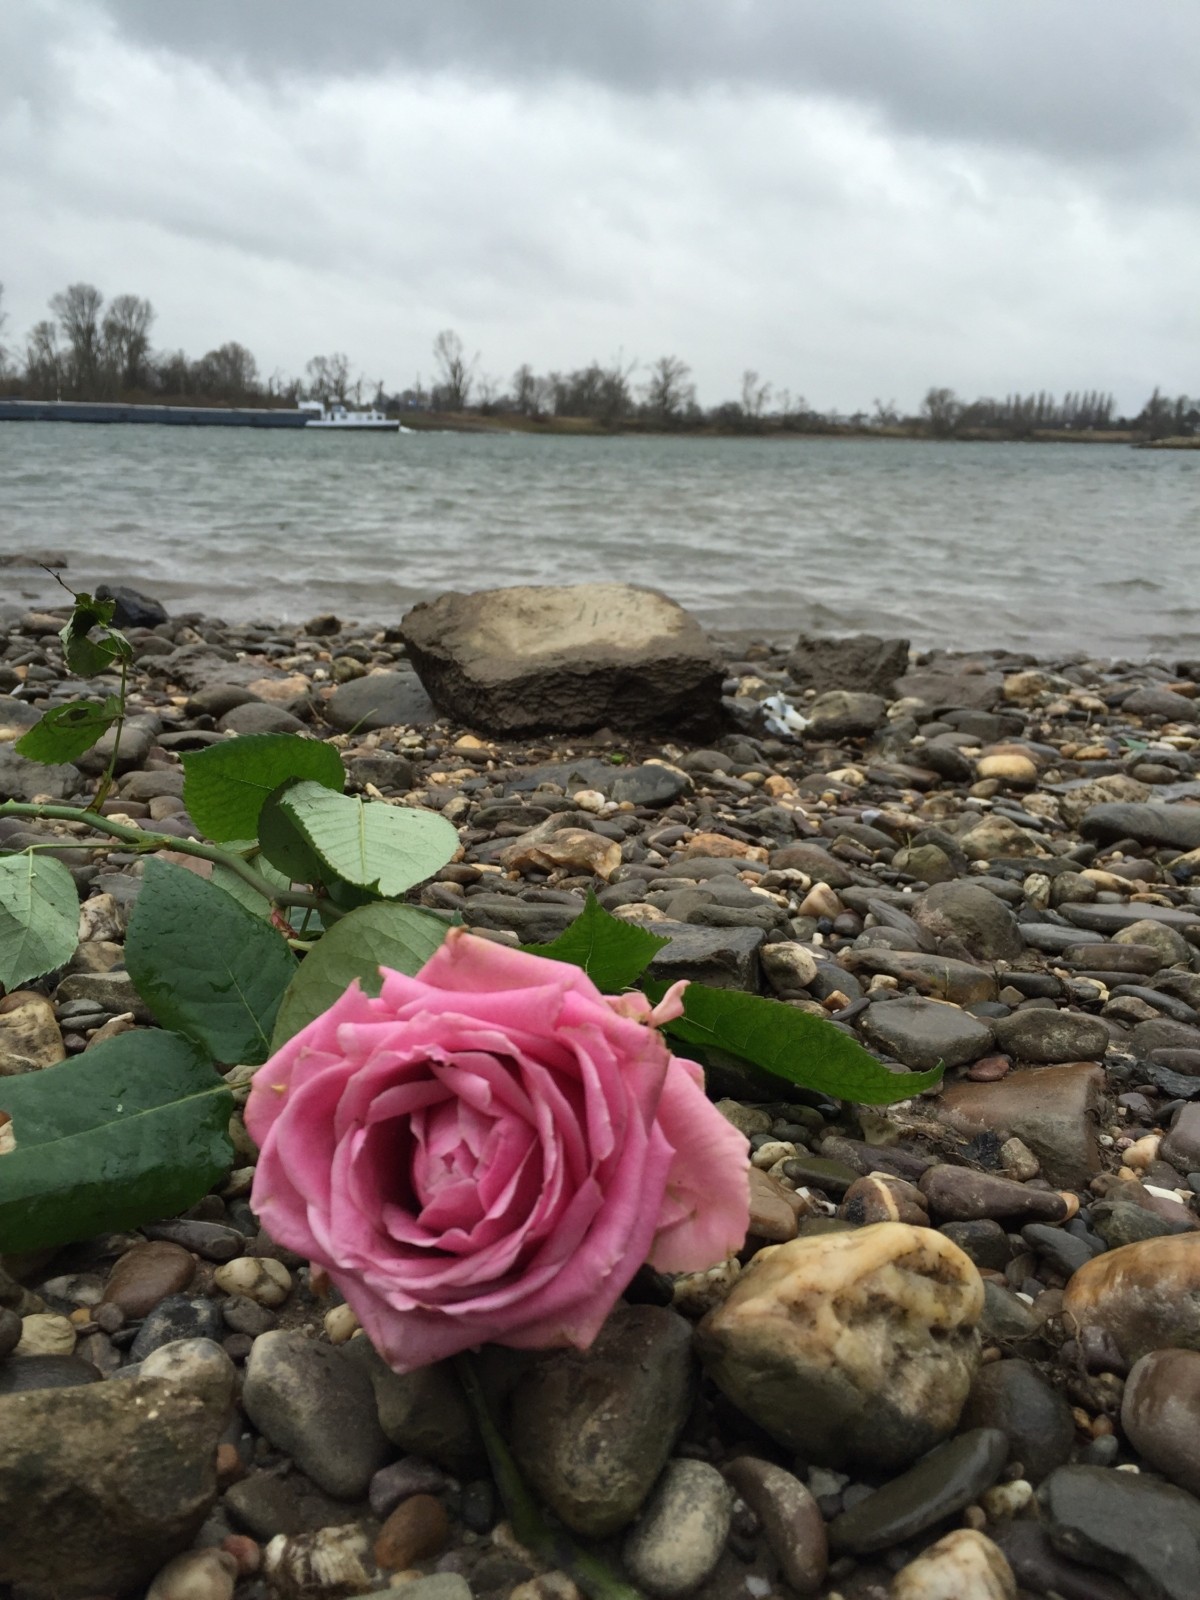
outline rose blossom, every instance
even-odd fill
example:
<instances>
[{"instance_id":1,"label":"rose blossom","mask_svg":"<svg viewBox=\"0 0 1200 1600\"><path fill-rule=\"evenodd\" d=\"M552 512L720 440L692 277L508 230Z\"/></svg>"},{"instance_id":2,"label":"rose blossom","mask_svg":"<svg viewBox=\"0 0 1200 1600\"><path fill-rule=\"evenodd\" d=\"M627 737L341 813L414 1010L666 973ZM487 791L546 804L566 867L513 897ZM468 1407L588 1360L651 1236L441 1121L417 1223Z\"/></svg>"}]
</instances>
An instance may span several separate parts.
<instances>
[{"instance_id":1,"label":"rose blossom","mask_svg":"<svg viewBox=\"0 0 1200 1600\"><path fill-rule=\"evenodd\" d=\"M747 1141L707 1101L698 1065L671 1055L655 1024L681 1014L680 984L653 1010L642 994L604 997L578 967L520 952L454 928L416 978L384 969L380 998L367 998L356 984L256 1072L245 1114L246 1127L261 1149L251 1201L272 1238L326 1269L378 1349L397 1371L408 1371L488 1340L523 1348L589 1344L641 1263L669 1271L700 1270L741 1247L748 1225Z\"/></svg>"}]
</instances>

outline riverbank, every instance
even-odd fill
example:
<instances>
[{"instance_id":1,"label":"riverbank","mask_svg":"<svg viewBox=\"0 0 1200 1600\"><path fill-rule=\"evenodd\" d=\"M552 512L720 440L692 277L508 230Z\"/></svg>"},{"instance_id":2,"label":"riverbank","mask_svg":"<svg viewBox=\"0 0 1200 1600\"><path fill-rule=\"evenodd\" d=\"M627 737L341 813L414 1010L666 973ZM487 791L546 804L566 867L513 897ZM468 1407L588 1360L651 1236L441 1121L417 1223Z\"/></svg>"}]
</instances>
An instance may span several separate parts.
<instances>
[{"instance_id":1,"label":"riverbank","mask_svg":"<svg viewBox=\"0 0 1200 1600\"><path fill-rule=\"evenodd\" d=\"M980 1562L1010 1563L1022 1596L1191 1596L1200 1545L1196 1296L1200 1291L1200 888L1200 660L1131 664L986 651L959 656L794 648L794 639L725 638L727 731L707 744L601 735L498 741L437 712L410 671L396 633L317 616L301 627L228 626L196 614L137 629L130 732L110 813L187 835L179 754L240 732L305 731L337 745L355 789L439 810L459 827L463 855L414 896L496 939L546 941L571 923L590 889L611 912L671 938L656 972L769 995L844 1027L895 1070L947 1066L940 1091L876 1111L713 1068L708 1086L754 1147L753 1234L740 1260L679 1284L640 1278L595 1357L495 1357L495 1393L526 1472L559 1515L592 1533L647 1591L750 1600L794 1593L862 1600L940 1593L991 1600ZM16 1423L32 1412L61 1477L25 1493L0 1545L0 1579L79 1562L63 1593L114 1592L95 1552L133 1560L149 1525L204 1549L206 1595L260 1595L262 1559L311 1572L305 1595L347 1592L312 1578L312 1540L359 1564L365 1588L404 1573L412 1600L571 1596L515 1542L446 1374L400 1381L372 1364L336 1296L261 1231L246 1201L253 1149L241 1138L238 1169L187 1216L71 1248L0 1281L0 1471L31 1438ZM122 936L144 863L119 849L72 868L87 905L75 960L2 1012L27 1030L0 1034L0 1073L38 1066L148 1019L122 968ZM825 1383L809 1437L715 1386L719 1306L766 1244L786 1244L826 1310L774 1353L797 1386L850 1361L852 1382ZM46 704L75 695L54 639L62 616L15 612L0 659L0 741L13 740ZM203 1410L217 1459L189 1462L187 1484L165 1481L157 1440L186 1404ZM28 767L0 742L0 791L21 798L87 791L82 772ZM949 1343L966 1402L930 1432L904 1396L942 1369ZM942 1254L924 1268L893 1230L873 1260L843 1252L855 1229L931 1228ZM131 1367L173 1373L155 1426L132 1406ZM953 1528L958 1551L936 1554L940 1591L894 1576ZM761 702L778 693L809 722L794 739L765 724ZM54 832L0 820L5 849ZM97 1488L97 1453L122 1439ZM66 1480L71 1530L56 1520Z\"/></svg>"}]
</instances>

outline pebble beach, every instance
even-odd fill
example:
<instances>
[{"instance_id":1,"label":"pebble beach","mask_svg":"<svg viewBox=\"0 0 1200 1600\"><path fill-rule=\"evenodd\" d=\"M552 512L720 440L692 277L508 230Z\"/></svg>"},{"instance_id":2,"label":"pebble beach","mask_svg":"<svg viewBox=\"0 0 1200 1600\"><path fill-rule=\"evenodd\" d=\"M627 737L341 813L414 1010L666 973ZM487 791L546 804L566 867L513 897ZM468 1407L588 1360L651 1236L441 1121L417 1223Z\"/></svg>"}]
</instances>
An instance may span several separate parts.
<instances>
[{"instance_id":1,"label":"pebble beach","mask_svg":"<svg viewBox=\"0 0 1200 1600\"><path fill-rule=\"evenodd\" d=\"M328 613L288 627L153 612L125 627L137 656L111 816L187 838L180 754L244 733L297 732L334 743L357 793L438 810L460 830L460 856L410 897L504 943L552 941L594 892L604 909L669 939L650 975L749 991L830 1020L897 1072L946 1067L939 1089L873 1109L714 1064L707 1089L752 1145L751 1233L738 1256L676 1280L643 1269L589 1352L484 1351L489 1396L523 1474L547 1509L646 1596L736 1600L1200 1600L1200 662L909 650L903 641L720 634L722 725L704 738L672 732L492 735L432 704L395 625L362 627ZM390 1372L322 1276L266 1236L248 1202L255 1148L235 1122L236 1167L191 1212L36 1258L0 1257L0 1594L7 1600L316 1600L397 1589L411 1600L576 1600L575 1583L522 1548L506 1520L470 1415L448 1369ZM122 942L145 862L116 843L108 853L61 853L81 891L80 944L67 968L0 1000L0 1080L78 1055L119 1032L154 1025L123 967ZM76 697L56 635L68 613L0 608L0 799L86 802L103 762L37 767L11 748L47 707ZM0 849L49 843L71 825L0 818Z\"/></svg>"}]
</instances>

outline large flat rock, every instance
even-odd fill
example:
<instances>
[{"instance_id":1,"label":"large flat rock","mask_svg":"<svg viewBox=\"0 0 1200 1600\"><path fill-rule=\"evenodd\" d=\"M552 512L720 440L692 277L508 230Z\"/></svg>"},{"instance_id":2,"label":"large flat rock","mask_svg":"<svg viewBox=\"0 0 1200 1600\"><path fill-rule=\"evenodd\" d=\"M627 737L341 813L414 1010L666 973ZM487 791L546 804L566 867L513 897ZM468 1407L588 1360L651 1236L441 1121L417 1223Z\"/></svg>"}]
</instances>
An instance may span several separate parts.
<instances>
[{"instance_id":1,"label":"large flat rock","mask_svg":"<svg viewBox=\"0 0 1200 1600\"><path fill-rule=\"evenodd\" d=\"M1118 803L1093 805L1082 817L1079 826L1083 835L1103 841L1132 838L1143 844L1173 847L1186 851L1200 847L1200 804Z\"/></svg>"},{"instance_id":2,"label":"large flat rock","mask_svg":"<svg viewBox=\"0 0 1200 1600\"><path fill-rule=\"evenodd\" d=\"M623 584L587 584L561 587L521 587L449 594L413 607L402 620L402 632L411 661L435 705L458 720L493 734L541 731L581 732L606 725L622 731L665 730L701 735L719 728L722 667L714 646L692 616L659 592Z\"/></svg>"}]
</instances>

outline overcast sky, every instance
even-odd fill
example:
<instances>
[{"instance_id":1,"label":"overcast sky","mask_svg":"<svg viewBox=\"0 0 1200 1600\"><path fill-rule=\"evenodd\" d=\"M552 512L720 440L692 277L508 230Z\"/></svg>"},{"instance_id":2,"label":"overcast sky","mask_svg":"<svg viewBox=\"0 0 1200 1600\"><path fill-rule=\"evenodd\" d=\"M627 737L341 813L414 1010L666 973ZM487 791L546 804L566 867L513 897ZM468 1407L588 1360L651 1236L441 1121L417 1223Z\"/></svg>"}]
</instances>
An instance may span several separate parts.
<instances>
[{"instance_id":1,"label":"overcast sky","mask_svg":"<svg viewBox=\"0 0 1200 1600\"><path fill-rule=\"evenodd\" d=\"M0 264L12 344L45 312L48 296L73 280L149 297L156 310L155 344L199 354L231 338L250 346L264 372L300 373L310 355L338 350L393 389L432 372L433 336L450 326L504 385L523 360L540 370L675 354L689 361L705 404L737 394L745 367L821 408L868 409L876 396L913 409L929 384L950 385L966 397L1028 389L1105 388L1136 409L1156 382L1171 393L1200 391L1195 342L1200 320L1200 6L1170 0L730 0L199 0L0 0Z\"/></svg>"}]
</instances>

